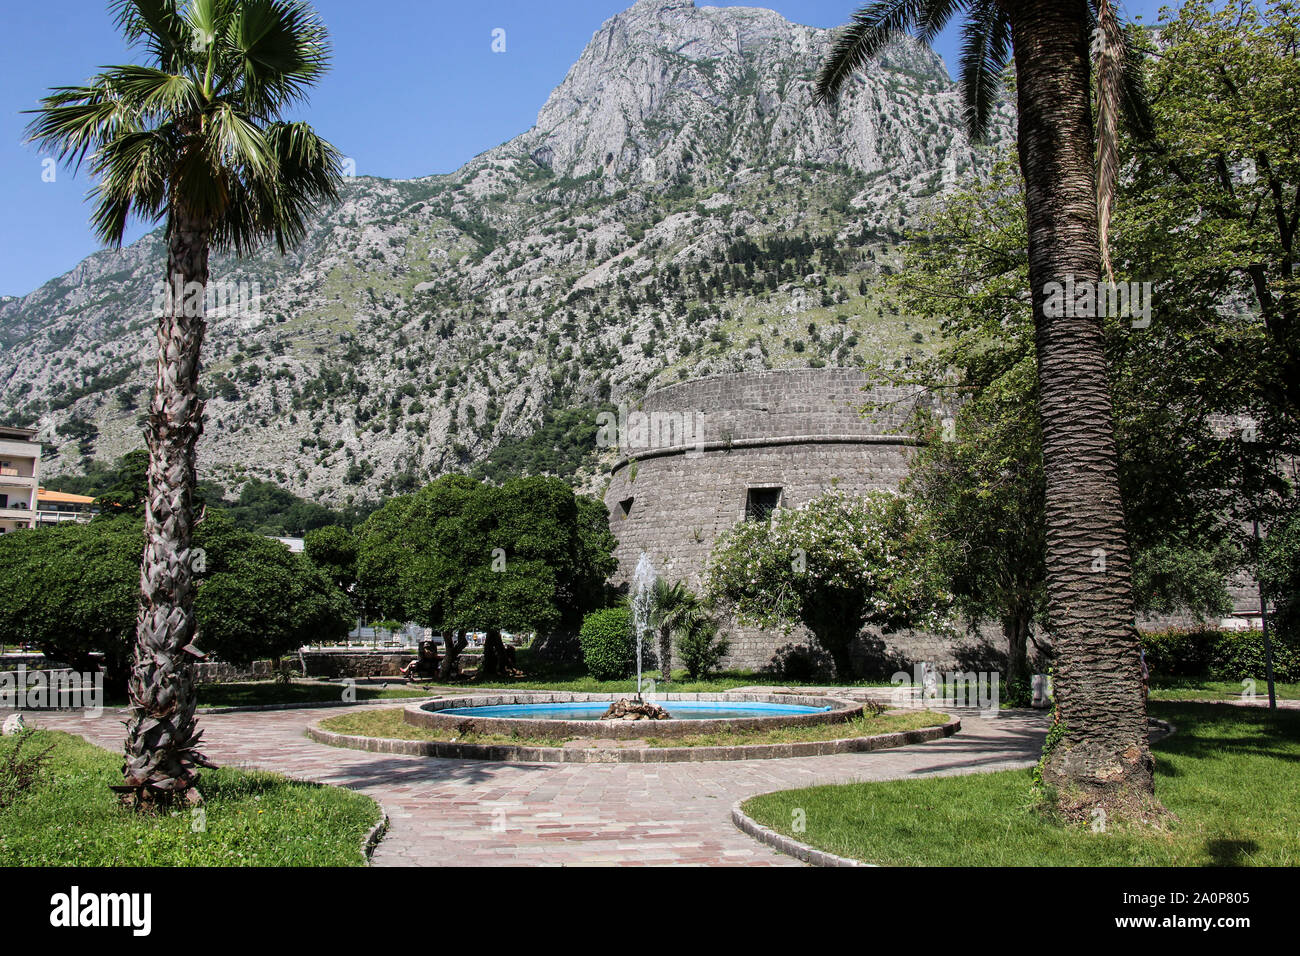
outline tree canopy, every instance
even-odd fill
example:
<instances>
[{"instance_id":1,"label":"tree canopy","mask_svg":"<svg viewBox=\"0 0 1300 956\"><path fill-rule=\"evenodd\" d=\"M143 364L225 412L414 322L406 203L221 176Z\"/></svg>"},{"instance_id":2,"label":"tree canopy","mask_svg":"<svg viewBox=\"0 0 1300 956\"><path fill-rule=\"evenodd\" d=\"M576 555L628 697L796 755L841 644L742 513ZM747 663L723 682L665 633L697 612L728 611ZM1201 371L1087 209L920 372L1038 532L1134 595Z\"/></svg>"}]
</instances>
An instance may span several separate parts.
<instances>
[{"instance_id":1,"label":"tree canopy","mask_svg":"<svg viewBox=\"0 0 1300 956\"><path fill-rule=\"evenodd\" d=\"M493 629L542 633L578 629L584 612L603 603L605 580L615 567L606 509L601 502L575 495L569 484L555 477L513 478L497 488L458 474L441 478L415 494L390 500L357 530L357 575L368 606L379 613L443 630Z\"/></svg>"},{"instance_id":2,"label":"tree canopy","mask_svg":"<svg viewBox=\"0 0 1300 956\"><path fill-rule=\"evenodd\" d=\"M0 535L0 589L12 597L0 605L0 631L8 640L34 643L51 658L64 661L80 670L99 670L95 655L102 654L107 684L119 689L125 686L139 603L140 556L143 545L142 521L131 515L103 516L84 524L73 523ZM227 516L211 510L195 535L198 647L216 659L242 664L264 657L277 657L310 642L335 640L347 632L352 614L345 597L322 572L278 542L237 528Z\"/></svg>"},{"instance_id":3,"label":"tree canopy","mask_svg":"<svg viewBox=\"0 0 1300 956\"><path fill-rule=\"evenodd\" d=\"M885 492L857 498L832 491L799 507L777 509L768 520L742 522L720 537L709 560L706 588L711 599L732 607L743 621L790 632L798 623L804 625L834 660L838 679L853 679L850 645L864 627L872 624L886 630L930 622L944 599L922 561L907 500Z\"/></svg>"}]
</instances>

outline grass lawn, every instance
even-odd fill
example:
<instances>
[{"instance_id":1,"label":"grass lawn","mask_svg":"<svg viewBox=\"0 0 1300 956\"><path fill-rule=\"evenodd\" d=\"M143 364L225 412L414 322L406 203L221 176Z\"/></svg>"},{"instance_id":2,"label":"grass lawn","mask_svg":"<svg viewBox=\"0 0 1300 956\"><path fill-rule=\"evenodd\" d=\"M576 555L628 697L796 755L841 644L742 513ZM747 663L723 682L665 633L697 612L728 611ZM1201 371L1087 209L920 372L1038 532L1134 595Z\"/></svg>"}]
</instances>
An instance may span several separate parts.
<instances>
[{"instance_id":1,"label":"grass lawn","mask_svg":"<svg viewBox=\"0 0 1300 956\"><path fill-rule=\"evenodd\" d=\"M286 685L271 681L201 684L197 690L199 707L225 707L341 701L347 685L299 681ZM361 702L385 699L415 698L430 696L427 691L402 685L385 688L375 686L355 685L355 702Z\"/></svg>"},{"instance_id":2,"label":"grass lawn","mask_svg":"<svg viewBox=\"0 0 1300 956\"><path fill-rule=\"evenodd\" d=\"M1213 681L1197 678L1155 678L1149 694L1152 700L1241 699L1245 690L1240 682L1224 681ZM1278 699L1300 700L1300 683L1275 683L1275 692ZM1255 699L1267 702L1268 690L1266 681L1262 678L1255 681Z\"/></svg>"},{"instance_id":3,"label":"grass lawn","mask_svg":"<svg viewBox=\"0 0 1300 956\"><path fill-rule=\"evenodd\" d=\"M939 725L951 719L945 715L928 711L915 711L901 714L868 715L842 723L725 733L698 734L684 737L654 737L648 733L644 739L650 747L685 747L788 743L870 736ZM349 735L408 740L449 741L477 744L504 744L557 747L580 736L551 737L481 734L461 734L410 725L403 720L400 707L343 714L323 720L320 725L326 730ZM653 730L653 722L647 722L646 731Z\"/></svg>"},{"instance_id":4,"label":"grass lawn","mask_svg":"<svg viewBox=\"0 0 1300 956\"><path fill-rule=\"evenodd\" d=\"M1276 712L1209 704L1152 703L1151 714L1175 722L1179 732L1157 744L1157 795L1178 818L1164 834L1119 829L1097 834L1088 826L1066 828L1051 822L1032 809L1029 770L819 787L762 795L746 801L745 812L768 827L833 853L886 865L974 866L1115 865L1160 866L1250 865L1291 867L1300 864L1300 810L1294 798L1300 791L1300 711ZM792 833L796 811L803 811L807 832Z\"/></svg>"},{"instance_id":5,"label":"grass lawn","mask_svg":"<svg viewBox=\"0 0 1300 956\"><path fill-rule=\"evenodd\" d=\"M120 806L109 785L120 783L122 758L68 733L36 730L25 733L24 757L55 745L35 785L0 810L0 866L357 866L365 864L360 842L380 818L380 808L370 798L341 788L292 781L273 773L227 769L203 771L200 788L205 798L201 832L192 811L142 817ZM19 737L0 738L0 794L4 793L4 766Z\"/></svg>"}]
</instances>

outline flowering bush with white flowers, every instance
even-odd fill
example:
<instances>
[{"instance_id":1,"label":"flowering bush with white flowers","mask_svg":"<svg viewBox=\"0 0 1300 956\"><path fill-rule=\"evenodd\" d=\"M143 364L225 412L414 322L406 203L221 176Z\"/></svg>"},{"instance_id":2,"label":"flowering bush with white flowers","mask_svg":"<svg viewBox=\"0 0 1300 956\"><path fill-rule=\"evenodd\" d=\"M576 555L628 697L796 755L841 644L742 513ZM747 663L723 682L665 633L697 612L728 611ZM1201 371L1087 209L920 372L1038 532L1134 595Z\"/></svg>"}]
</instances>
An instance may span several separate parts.
<instances>
[{"instance_id":1,"label":"flowering bush with white flowers","mask_svg":"<svg viewBox=\"0 0 1300 956\"><path fill-rule=\"evenodd\" d=\"M849 645L865 625L874 625L886 630L937 623L946 600L933 581L907 500L894 494L876 493L861 498L832 491L795 509L777 509L768 520L743 522L721 537L711 555L706 585L712 599L732 607L743 622L788 633L796 624L804 624L834 660L838 679L852 679Z\"/></svg>"}]
</instances>

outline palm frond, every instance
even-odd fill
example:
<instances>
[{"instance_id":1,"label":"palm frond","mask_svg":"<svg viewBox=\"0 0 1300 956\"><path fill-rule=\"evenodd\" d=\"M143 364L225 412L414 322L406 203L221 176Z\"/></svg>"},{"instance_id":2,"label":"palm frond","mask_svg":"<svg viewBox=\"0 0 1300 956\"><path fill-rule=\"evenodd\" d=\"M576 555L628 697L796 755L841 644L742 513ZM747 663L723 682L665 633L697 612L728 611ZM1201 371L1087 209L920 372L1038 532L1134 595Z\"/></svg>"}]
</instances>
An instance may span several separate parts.
<instances>
[{"instance_id":1,"label":"palm frond","mask_svg":"<svg viewBox=\"0 0 1300 956\"><path fill-rule=\"evenodd\" d=\"M816 102L828 102L837 99L846 81L856 72L864 67L885 45L920 22L929 4L924 0L877 0L853 13L850 23L841 29L815 84L814 93Z\"/></svg>"},{"instance_id":2,"label":"palm frond","mask_svg":"<svg viewBox=\"0 0 1300 956\"><path fill-rule=\"evenodd\" d=\"M1098 26L1093 37L1093 54L1096 59L1098 76L1096 174L1099 242L1103 270L1109 282L1114 283L1109 234L1118 176L1118 116L1122 101L1124 40L1114 8L1109 0L1098 0L1097 11Z\"/></svg>"},{"instance_id":3,"label":"palm frond","mask_svg":"<svg viewBox=\"0 0 1300 956\"><path fill-rule=\"evenodd\" d=\"M304 123L281 123L269 125L264 132L270 154L274 157L276 174L269 177L250 175L246 169L231 181L230 203L225 215L214 225L213 244L219 248L229 248L241 255L260 245L268 236L274 238L281 253L300 241L306 232L308 218L319 203L337 201L342 178L340 171L341 156L333 146L321 138Z\"/></svg>"},{"instance_id":4,"label":"palm frond","mask_svg":"<svg viewBox=\"0 0 1300 956\"><path fill-rule=\"evenodd\" d=\"M206 130L208 141L206 149L215 168L234 165L246 168L253 177L273 177L276 172L276 159L262 130L250 122L226 102L210 113Z\"/></svg>"},{"instance_id":5,"label":"palm frond","mask_svg":"<svg viewBox=\"0 0 1300 956\"><path fill-rule=\"evenodd\" d=\"M179 63L190 55L191 36L176 0L111 0L109 8L117 26L131 45L143 45L160 67L169 72L178 72Z\"/></svg>"},{"instance_id":6,"label":"palm frond","mask_svg":"<svg viewBox=\"0 0 1300 956\"><path fill-rule=\"evenodd\" d=\"M192 77L152 67L131 64L105 68L102 78L106 86L110 87L123 105L143 115L164 116L192 112L201 109L200 93Z\"/></svg>"},{"instance_id":7,"label":"palm frond","mask_svg":"<svg viewBox=\"0 0 1300 956\"><path fill-rule=\"evenodd\" d=\"M959 82L963 96L963 117L971 141L979 142L985 138L1010 55L1011 35L1009 19L998 0L977 0L970 9L967 21L963 27L963 42Z\"/></svg>"},{"instance_id":8,"label":"palm frond","mask_svg":"<svg viewBox=\"0 0 1300 956\"><path fill-rule=\"evenodd\" d=\"M309 88L329 69L330 53L325 27L316 13L307 5L296 0L245 0L229 23L224 45L236 60L231 65L231 73L241 75L246 109L259 116L278 116L283 109L305 99Z\"/></svg>"},{"instance_id":9,"label":"palm frond","mask_svg":"<svg viewBox=\"0 0 1300 956\"><path fill-rule=\"evenodd\" d=\"M1127 128L1132 135L1144 140L1153 134L1154 122L1150 107L1150 99L1146 84L1146 73L1143 67L1144 58L1138 26L1127 22L1122 29L1122 62L1123 66L1122 87L1122 104Z\"/></svg>"},{"instance_id":10,"label":"palm frond","mask_svg":"<svg viewBox=\"0 0 1300 956\"><path fill-rule=\"evenodd\" d=\"M205 52L210 48L229 20L230 8L229 0L190 0L182 10L181 14L190 31L191 43L196 50Z\"/></svg>"},{"instance_id":11,"label":"palm frond","mask_svg":"<svg viewBox=\"0 0 1300 956\"><path fill-rule=\"evenodd\" d=\"M93 193L98 198L91 220L97 237L106 244L115 247L120 247L128 218L132 215L146 221L158 221L165 214L168 198L168 172L175 145L171 129L166 128L142 130L117 135L96 154L93 172L99 181Z\"/></svg>"},{"instance_id":12,"label":"palm frond","mask_svg":"<svg viewBox=\"0 0 1300 956\"><path fill-rule=\"evenodd\" d=\"M954 15L970 6L973 0L931 0L925 4L915 23L915 38L931 46Z\"/></svg>"},{"instance_id":13,"label":"palm frond","mask_svg":"<svg viewBox=\"0 0 1300 956\"><path fill-rule=\"evenodd\" d=\"M26 111L36 117L26 127L27 139L53 154L61 163L69 162L78 169L88 153L94 151L120 133L138 128L137 115L122 100L117 91L103 81L102 76L94 85L56 88L43 98L39 109Z\"/></svg>"}]
</instances>

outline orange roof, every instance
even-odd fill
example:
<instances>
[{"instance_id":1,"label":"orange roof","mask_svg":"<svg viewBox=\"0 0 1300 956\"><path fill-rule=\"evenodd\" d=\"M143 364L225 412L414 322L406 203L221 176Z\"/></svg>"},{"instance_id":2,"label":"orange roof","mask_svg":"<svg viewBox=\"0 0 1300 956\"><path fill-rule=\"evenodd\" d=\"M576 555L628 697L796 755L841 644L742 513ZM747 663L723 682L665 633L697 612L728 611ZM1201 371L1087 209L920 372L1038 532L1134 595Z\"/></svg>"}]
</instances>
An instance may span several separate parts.
<instances>
[{"instance_id":1,"label":"orange roof","mask_svg":"<svg viewBox=\"0 0 1300 956\"><path fill-rule=\"evenodd\" d=\"M47 490L43 488L38 488L38 501L54 503L79 504L93 504L96 498L86 496Z\"/></svg>"}]
</instances>

